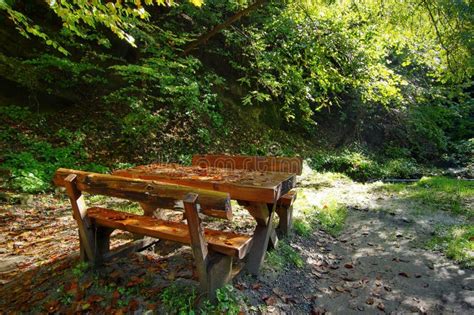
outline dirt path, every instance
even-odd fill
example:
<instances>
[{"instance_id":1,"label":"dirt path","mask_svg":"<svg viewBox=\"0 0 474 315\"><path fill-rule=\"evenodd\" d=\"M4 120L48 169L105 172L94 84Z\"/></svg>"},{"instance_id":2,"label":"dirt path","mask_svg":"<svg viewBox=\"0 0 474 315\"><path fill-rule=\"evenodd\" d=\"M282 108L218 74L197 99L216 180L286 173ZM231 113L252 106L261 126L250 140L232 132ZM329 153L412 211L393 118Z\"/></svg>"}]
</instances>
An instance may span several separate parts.
<instances>
[{"instance_id":1,"label":"dirt path","mask_svg":"<svg viewBox=\"0 0 474 315\"><path fill-rule=\"evenodd\" d=\"M283 271L275 272L270 269L265 270L259 280L242 277L237 280L237 287L244 288L243 292L254 306L265 304L267 306L260 309L267 313L304 313L321 314L327 312L337 314L364 313L427 313L470 314L474 313L474 271L464 270L439 253L422 249L422 244L430 237L435 225L440 222L454 222L460 219L443 212L422 213L412 202L392 195L376 193L378 184L361 184L344 181L335 183L327 187L313 186L306 183L305 194L310 195L312 200L321 200L328 196L336 196L348 206L349 212L343 232L336 238L320 230L315 231L310 237L295 237L290 245L300 253L306 263L302 269L287 267Z\"/></svg>"}]
</instances>

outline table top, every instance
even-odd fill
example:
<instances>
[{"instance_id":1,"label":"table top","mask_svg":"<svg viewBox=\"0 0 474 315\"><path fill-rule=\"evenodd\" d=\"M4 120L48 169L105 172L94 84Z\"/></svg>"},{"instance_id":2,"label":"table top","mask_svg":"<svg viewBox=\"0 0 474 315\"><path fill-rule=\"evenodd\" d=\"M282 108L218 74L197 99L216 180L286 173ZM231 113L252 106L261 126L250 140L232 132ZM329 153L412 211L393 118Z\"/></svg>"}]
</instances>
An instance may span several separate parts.
<instances>
[{"instance_id":1,"label":"table top","mask_svg":"<svg viewBox=\"0 0 474 315\"><path fill-rule=\"evenodd\" d=\"M197 166L184 166L177 164L156 164L139 166L127 169L114 171L112 175L159 181L205 189L228 192L233 200L272 203L290 190L295 186L296 178L296 174L277 172L263 172L210 167L204 168Z\"/></svg>"}]
</instances>

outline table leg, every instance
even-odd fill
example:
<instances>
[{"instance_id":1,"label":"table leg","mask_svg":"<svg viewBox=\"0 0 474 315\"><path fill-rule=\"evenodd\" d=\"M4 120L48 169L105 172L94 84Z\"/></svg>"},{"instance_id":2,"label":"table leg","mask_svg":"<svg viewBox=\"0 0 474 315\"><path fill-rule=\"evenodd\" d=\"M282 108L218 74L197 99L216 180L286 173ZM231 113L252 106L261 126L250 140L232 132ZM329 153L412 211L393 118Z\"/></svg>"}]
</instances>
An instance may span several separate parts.
<instances>
[{"instance_id":1,"label":"table leg","mask_svg":"<svg viewBox=\"0 0 474 315\"><path fill-rule=\"evenodd\" d=\"M144 213L143 215L152 217L154 213L154 211L158 208L155 205L142 202L140 202L140 207L143 209Z\"/></svg>"},{"instance_id":2,"label":"table leg","mask_svg":"<svg viewBox=\"0 0 474 315\"><path fill-rule=\"evenodd\" d=\"M254 275L258 275L268 247L270 237L274 232L274 228L272 223L275 211L275 209L269 209L268 205L264 203L251 203L246 207L250 213L255 219L257 223L253 236L253 244L249 254L246 266L247 271Z\"/></svg>"},{"instance_id":3,"label":"table leg","mask_svg":"<svg viewBox=\"0 0 474 315\"><path fill-rule=\"evenodd\" d=\"M141 202L140 203L140 207L143 209L144 213L143 215L146 216L153 217L155 211L158 207L155 205L147 203ZM150 244L158 242L158 238L153 238L146 236L135 236L134 239L137 240L142 240L142 243L143 247L148 247ZM140 243L136 242L138 248L140 245ZM139 252L142 249L138 249Z\"/></svg>"}]
</instances>

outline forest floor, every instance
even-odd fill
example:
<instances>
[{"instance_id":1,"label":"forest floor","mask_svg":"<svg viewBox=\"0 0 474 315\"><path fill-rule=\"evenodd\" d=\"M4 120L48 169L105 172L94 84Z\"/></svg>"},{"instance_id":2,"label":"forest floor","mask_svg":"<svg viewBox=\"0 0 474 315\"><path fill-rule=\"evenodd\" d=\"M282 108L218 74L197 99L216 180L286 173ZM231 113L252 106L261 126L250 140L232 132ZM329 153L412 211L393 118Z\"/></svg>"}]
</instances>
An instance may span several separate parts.
<instances>
[{"instance_id":1,"label":"forest floor","mask_svg":"<svg viewBox=\"0 0 474 315\"><path fill-rule=\"evenodd\" d=\"M441 313L472 314L474 310L474 273L472 266L474 258L473 237L469 235L462 254L454 249L450 255L461 263L448 259L441 249L446 249L446 243L450 244L446 233L455 229L473 229L472 211L474 203L472 184L467 190L459 187L454 190L430 191L426 187L441 187L439 182L427 180L418 185L372 183L368 184L356 183L341 175L311 173L301 177L295 213L297 234L280 242L278 249L269 253L260 276L255 278L242 273L233 280L233 289L222 294L219 306L221 310L231 306L236 296L243 311L251 313L310 313L314 314L383 313ZM179 310L185 311L194 307L193 303L196 275L192 268L192 255L187 247L174 246L161 241L154 251L147 251L114 261L97 271L92 271L78 261L77 229L71 216L67 199L58 195L35 195L21 205L12 202L1 204L0 212L0 312L108 312L123 313L150 310L160 313ZM342 215L333 214L334 223L319 215L321 211L333 208L332 201L337 200L338 209L343 209ZM248 230L252 228L251 219L240 213L233 229ZM112 245L117 246L131 239L128 233L115 233ZM115 206L127 211L137 211L128 203L119 203L114 199ZM89 198L92 202L101 204L105 200ZM311 230L302 228L309 222Z\"/></svg>"}]
</instances>

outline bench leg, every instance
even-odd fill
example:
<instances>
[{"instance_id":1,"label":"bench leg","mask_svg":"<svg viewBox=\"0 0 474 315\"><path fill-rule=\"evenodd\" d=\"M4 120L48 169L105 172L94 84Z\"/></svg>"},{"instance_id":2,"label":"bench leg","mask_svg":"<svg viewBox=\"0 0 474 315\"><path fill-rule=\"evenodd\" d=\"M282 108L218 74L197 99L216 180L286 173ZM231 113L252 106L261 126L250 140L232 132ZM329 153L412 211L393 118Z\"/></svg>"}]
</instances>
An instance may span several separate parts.
<instances>
[{"instance_id":1,"label":"bench leg","mask_svg":"<svg viewBox=\"0 0 474 315\"><path fill-rule=\"evenodd\" d=\"M94 246L95 254L94 266L98 266L104 263L105 257L110 251L110 236L114 229L103 227L97 226L95 230Z\"/></svg>"},{"instance_id":2,"label":"bench leg","mask_svg":"<svg viewBox=\"0 0 474 315\"><path fill-rule=\"evenodd\" d=\"M199 218L196 202L197 202L198 194L190 193L186 195L183 201L185 210L186 218L190 236L192 250L200 283L200 288L203 292L207 292L208 288L207 284L209 256L207 244L204 235L204 231Z\"/></svg>"},{"instance_id":3,"label":"bench leg","mask_svg":"<svg viewBox=\"0 0 474 315\"><path fill-rule=\"evenodd\" d=\"M288 207L284 206L277 206L276 210L279 217L279 224L277 229L280 231L283 236L288 236L291 231L292 226L293 210L293 205L292 205Z\"/></svg>"},{"instance_id":4,"label":"bench leg","mask_svg":"<svg viewBox=\"0 0 474 315\"><path fill-rule=\"evenodd\" d=\"M213 253L210 257L207 269L207 285L208 297L211 302L214 302L216 299L216 290L222 287L229 282L231 278L232 268L232 256L223 255L218 253Z\"/></svg>"}]
</instances>

